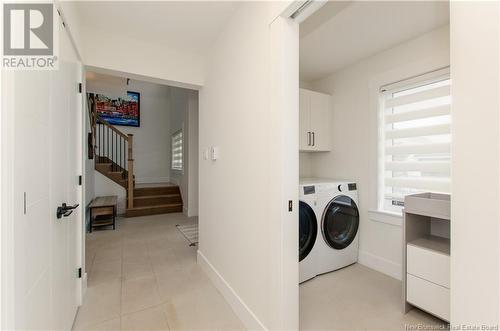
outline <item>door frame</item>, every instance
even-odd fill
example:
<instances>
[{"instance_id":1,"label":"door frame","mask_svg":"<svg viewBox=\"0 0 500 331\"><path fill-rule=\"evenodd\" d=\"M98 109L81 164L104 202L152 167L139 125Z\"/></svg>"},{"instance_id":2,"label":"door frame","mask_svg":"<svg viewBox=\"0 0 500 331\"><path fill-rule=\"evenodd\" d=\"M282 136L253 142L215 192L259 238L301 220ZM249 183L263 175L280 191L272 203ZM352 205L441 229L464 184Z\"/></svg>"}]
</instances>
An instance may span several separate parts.
<instances>
[{"instance_id":1,"label":"door frame","mask_svg":"<svg viewBox=\"0 0 500 331\"><path fill-rule=\"evenodd\" d=\"M3 329L14 329L15 323L14 296L14 285L15 277L14 266L14 213L15 209L14 188L14 163L15 147L13 143L15 135L15 122L13 98L4 98L5 95L14 96L14 72L2 72L0 69L0 97L1 101L0 122L0 218L0 261L0 327Z\"/></svg>"},{"instance_id":2,"label":"door frame","mask_svg":"<svg viewBox=\"0 0 500 331\"><path fill-rule=\"evenodd\" d=\"M275 137L269 144L270 149L274 159L270 167L271 176L273 184L269 193L270 205L269 212L272 218L278 220L270 225L270 232L279 234L279 240L272 240L269 244L271 250L278 253L272 255L273 259L270 263L269 275L273 300L270 304L275 314L268 329L299 330L299 277L298 244L299 198L298 194L299 176L299 23L327 3L322 1L294 1L282 4L276 11L277 16L272 17L269 26L270 37L269 41L270 61L269 71L270 93L270 125L273 129Z\"/></svg>"}]
</instances>

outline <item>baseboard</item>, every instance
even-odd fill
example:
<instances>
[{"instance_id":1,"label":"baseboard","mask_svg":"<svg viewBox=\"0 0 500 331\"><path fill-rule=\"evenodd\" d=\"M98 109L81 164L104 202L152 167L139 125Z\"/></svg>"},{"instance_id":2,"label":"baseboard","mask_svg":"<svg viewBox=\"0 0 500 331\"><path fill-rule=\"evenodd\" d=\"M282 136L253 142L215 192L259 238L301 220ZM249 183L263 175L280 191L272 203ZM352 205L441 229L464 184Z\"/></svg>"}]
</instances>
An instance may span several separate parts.
<instances>
[{"instance_id":1,"label":"baseboard","mask_svg":"<svg viewBox=\"0 0 500 331\"><path fill-rule=\"evenodd\" d=\"M396 279L401 280L402 278L402 266L389 260L373 254L369 253L365 251L359 251L358 260L359 263L365 266L385 274Z\"/></svg>"},{"instance_id":2,"label":"baseboard","mask_svg":"<svg viewBox=\"0 0 500 331\"><path fill-rule=\"evenodd\" d=\"M168 183L170 182L170 178L168 177L146 177L142 178L136 178L135 182L138 184L144 184L163 183Z\"/></svg>"},{"instance_id":3,"label":"baseboard","mask_svg":"<svg viewBox=\"0 0 500 331\"><path fill-rule=\"evenodd\" d=\"M198 214L198 210L197 208L193 208L189 207L187 211L187 215L188 217L192 217L199 216Z\"/></svg>"},{"instance_id":4,"label":"baseboard","mask_svg":"<svg viewBox=\"0 0 500 331\"><path fill-rule=\"evenodd\" d=\"M83 275L82 282L82 304L83 304L84 297L85 298L88 287L88 274L86 271Z\"/></svg>"},{"instance_id":5,"label":"baseboard","mask_svg":"<svg viewBox=\"0 0 500 331\"><path fill-rule=\"evenodd\" d=\"M208 276L240 319L248 330L268 330L263 324L232 288L224 279L214 267L207 259L199 249L197 252L197 261L201 268Z\"/></svg>"}]
</instances>

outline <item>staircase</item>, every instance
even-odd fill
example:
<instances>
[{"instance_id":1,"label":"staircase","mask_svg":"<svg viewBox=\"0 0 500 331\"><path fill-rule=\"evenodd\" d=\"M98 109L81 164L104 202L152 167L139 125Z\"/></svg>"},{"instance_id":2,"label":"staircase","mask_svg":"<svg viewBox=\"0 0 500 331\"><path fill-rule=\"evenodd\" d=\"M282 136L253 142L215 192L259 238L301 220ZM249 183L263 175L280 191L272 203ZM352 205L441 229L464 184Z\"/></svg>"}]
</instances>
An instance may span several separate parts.
<instances>
[{"instance_id":1,"label":"staircase","mask_svg":"<svg viewBox=\"0 0 500 331\"><path fill-rule=\"evenodd\" d=\"M93 156L95 161L95 170L113 181L117 184L123 187L126 191L127 206L125 216L132 217L170 213L183 212L183 204L179 186L171 184L155 185L148 186L144 185L136 185L133 173L134 166L133 149L133 135L123 133L98 115L95 108L95 95L89 92L88 97L89 112L91 121L92 135Z\"/></svg>"}]
</instances>

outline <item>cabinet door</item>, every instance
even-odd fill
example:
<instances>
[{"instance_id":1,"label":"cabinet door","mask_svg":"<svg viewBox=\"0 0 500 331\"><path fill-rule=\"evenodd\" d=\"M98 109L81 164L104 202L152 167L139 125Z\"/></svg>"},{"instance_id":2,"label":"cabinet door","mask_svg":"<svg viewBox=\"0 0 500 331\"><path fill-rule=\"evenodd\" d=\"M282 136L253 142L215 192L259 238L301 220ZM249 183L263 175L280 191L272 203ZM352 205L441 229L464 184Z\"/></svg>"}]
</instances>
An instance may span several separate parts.
<instances>
[{"instance_id":1,"label":"cabinet door","mask_svg":"<svg viewBox=\"0 0 500 331\"><path fill-rule=\"evenodd\" d=\"M310 139L311 135L310 124L310 91L305 90L300 88L299 101L299 150L311 150L313 146L310 146Z\"/></svg>"},{"instance_id":2,"label":"cabinet door","mask_svg":"<svg viewBox=\"0 0 500 331\"><path fill-rule=\"evenodd\" d=\"M331 149L330 135L331 125L331 96L324 94L315 92L311 92L310 97L310 126L312 133L312 150L319 151L330 151Z\"/></svg>"}]
</instances>

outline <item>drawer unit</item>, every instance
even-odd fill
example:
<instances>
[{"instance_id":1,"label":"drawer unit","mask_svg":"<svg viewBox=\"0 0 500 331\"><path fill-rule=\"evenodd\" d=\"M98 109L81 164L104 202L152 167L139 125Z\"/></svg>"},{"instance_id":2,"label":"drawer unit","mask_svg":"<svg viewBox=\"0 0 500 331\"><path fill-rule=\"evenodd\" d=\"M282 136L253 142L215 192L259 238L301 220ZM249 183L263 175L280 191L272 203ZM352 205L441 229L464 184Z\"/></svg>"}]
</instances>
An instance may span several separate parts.
<instances>
[{"instance_id":1,"label":"drawer unit","mask_svg":"<svg viewBox=\"0 0 500 331\"><path fill-rule=\"evenodd\" d=\"M415 307L419 308L444 320L449 321L450 311L450 227L451 223L450 216L450 195L427 192L405 196L403 215L403 261L402 265L403 309L405 313Z\"/></svg>"},{"instance_id":2,"label":"drawer unit","mask_svg":"<svg viewBox=\"0 0 500 331\"><path fill-rule=\"evenodd\" d=\"M450 256L444 253L417 246L410 243L407 246L407 273L414 275L447 288L450 289Z\"/></svg>"},{"instance_id":3,"label":"drawer unit","mask_svg":"<svg viewBox=\"0 0 500 331\"><path fill-rule=\"evenodd\" d=\"M450 291L449 289L431 282L409 274L407 274L407 301L415 306L420 308L444 320L449 321L450 319Z\"/></svg>"}]
</instances>

